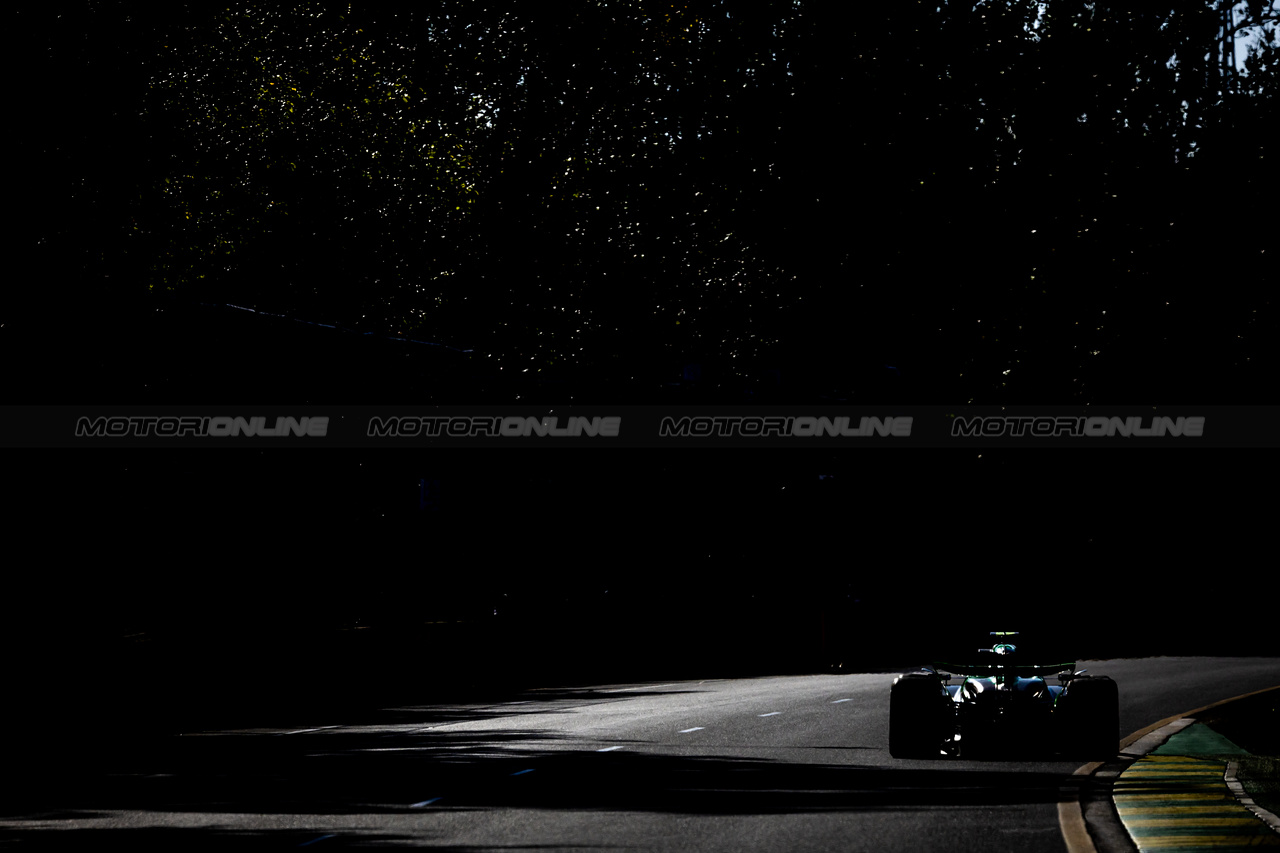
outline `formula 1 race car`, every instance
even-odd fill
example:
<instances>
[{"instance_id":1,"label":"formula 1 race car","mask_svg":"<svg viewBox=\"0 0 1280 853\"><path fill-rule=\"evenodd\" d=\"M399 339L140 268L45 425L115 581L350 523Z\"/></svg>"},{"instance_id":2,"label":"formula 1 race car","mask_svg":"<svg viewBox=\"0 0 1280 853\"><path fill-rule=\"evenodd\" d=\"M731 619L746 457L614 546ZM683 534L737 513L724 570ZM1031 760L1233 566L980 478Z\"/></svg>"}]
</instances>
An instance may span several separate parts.
<instances>
[{"instance_id":1,"label":"formula 1 race car","mask_svg":"<svg viewBox=\"0 0 1280 853\"><path fill-rule=\"evenodd\" d=\"M1085 670L1076 671L1074 662L1046 664L1026 663L1011 640L1017 637L1016 632L992 632L996 642L991 648L978 650L977 659L969 663L941 663L896 678L890 692L890 752L896 758L935 758L942 754L968 758L1007 753L1025 744L1052 744L1055 751L1076 759L1103 759L1113 757L1118 747L1118 691L1115 683L1107 676L1088 676ZM1045 677L1057 674L1058 685L1048 684ZM950 683L958 675L963 679L958 685Z\"/></svg>"}]
</instances>

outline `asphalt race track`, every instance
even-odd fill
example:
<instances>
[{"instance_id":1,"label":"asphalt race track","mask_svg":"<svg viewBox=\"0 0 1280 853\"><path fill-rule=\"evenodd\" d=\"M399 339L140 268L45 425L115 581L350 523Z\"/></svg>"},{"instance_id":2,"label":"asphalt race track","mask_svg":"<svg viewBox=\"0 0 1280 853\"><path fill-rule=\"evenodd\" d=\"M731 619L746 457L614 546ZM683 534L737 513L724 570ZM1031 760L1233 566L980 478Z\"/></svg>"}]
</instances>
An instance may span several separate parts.
<instances>
[{"instance_id":1,"label":"asphalt race track","mask_svg":"<svg viewBox=\"0 0 1280 853\"><path fill-rule=\"evenodd\" d=\"M344 713L341 717L302 713L290 724L131 738L33 766L11 784L0 815L0 845L26 849L271 849L417 846L450 851L549 849L936 851L1065 851L1057 810L1064 780L1082 763L1029 747L1025 756L1001 760L894 760L887 751L889 672L539 689L484 704L423 705ZM1113 676L1121 688L1121 737L1158 720L1223 699L1280 684L1280 658L1151 658L1083 663L1093 674ZM78 725L92 733L93 713L89 704Z\"/></svg>"}]
</instances>

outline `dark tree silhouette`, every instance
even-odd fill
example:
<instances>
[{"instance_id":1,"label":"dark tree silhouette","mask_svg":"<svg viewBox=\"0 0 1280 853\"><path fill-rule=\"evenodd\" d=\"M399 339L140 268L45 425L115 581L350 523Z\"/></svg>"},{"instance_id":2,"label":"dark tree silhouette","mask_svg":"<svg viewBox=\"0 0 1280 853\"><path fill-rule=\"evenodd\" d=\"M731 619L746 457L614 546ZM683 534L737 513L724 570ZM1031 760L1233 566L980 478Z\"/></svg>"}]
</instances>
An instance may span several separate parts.
<instances>
[{"instance_id":1,"label":"dark tree silhouette","mask_svg":"<svg viewBox=\"0 0 1280 853\"><path fill-rule=\"evenodd\" d=\"M1275 3L1179 0L1159 9L1077 0L874 5L719 2L701 4L569 3L551 13L515 4L442 3L413 12L326 4L156 11L126 2L75 5L65 12L17 12L46 95L34 98L32 247L43 260L52 298L29 316L34 327L75 306L128 303L127 315L162 298L221 303L456 346L493 375L571 381L605 396L659 386L683 362L706 362L739 393L780 367L795 395L936 402L1258 401L1273 360L1269 257L1277 80Z\"/></svg>"}]
</instances>

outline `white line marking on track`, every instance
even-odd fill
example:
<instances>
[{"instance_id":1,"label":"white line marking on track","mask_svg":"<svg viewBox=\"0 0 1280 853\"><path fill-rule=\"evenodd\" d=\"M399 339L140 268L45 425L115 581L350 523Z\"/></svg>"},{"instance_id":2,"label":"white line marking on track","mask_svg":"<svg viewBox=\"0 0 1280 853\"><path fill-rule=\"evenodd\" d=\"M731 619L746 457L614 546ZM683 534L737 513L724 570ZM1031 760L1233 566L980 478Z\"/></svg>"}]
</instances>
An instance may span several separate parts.
<instances>
[{"instance_id":1,"label":"white line marking on track","mask_svg":"<svg viewBox=\"0 0 1280 853\"><path fill-rule=\"evenodd\" d=\"M330 726L326 726L306 729L287 732L282 734L290 735L315 732L340 728L342 726L336 725L332 725ZM334 836L325 836L329 838Z\"/></svg>"},{"instance_id":2,"label":"white line marking on track","mask_svg":"<svg viewBox=\"0 0 1280 853\"><path fill-rule=\"evenodd\" d=\"M768 712L770 713L760 714L757 716L761 717L767 717L779 715L783 712Z\"/></svg>"},{"instance_id":3,"label":"white line marking on track","mask_svg":"<svg viewBox=\"0 0 1280 853\"><path fill-rule=\"evenodd\" d=\"M410 805L411 808L420 808L437 802L443 798L440 797L437 797L429 799Z\"/></svg>"},{"instance_id":4,"label":"white line marking on track","mask_svg":"<svg viewBox=\"0 0 1280 853\"><path fill-rule=\"evenodd\" d=\"M841 699L835 700L831 704L836 704L853 701L849 698L848 698Z\"/></svg>"},{"instance_id":5,"label":"white line marking on track","mask_svg":"<svg viewBox=\"0 0 1280 853\"><path fill-rule=\"evenodd\" d=\"M705 727L699 727L694 727L682 730L678 733L689 733L697 731L704 730Z\"/></svg>"},{"instance_id":6,"label":"white line marking on track","mask_svg":"<svg viewBox=\"0 0 1280 853\"><path fill-rule=\"evenodd\" d=\"M596 751L601 753L608 752L622 749L622 746L613 746L611 747L603 748Z\"/></svg>"}]
</instances>

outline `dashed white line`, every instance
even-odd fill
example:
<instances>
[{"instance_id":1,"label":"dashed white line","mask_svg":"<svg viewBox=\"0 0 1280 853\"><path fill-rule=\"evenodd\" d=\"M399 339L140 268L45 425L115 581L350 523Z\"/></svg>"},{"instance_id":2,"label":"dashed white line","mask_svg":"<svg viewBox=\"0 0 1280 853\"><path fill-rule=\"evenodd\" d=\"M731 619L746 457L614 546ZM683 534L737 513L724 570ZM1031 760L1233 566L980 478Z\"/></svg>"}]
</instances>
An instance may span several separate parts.
<instances>
[{"instance_id":1,"label":"dashed white line","mask_svg":"<svg viewBox=\"0 0 1280 853\"><path fill-rule=\"evenodd\" d=\"M437 797L429 799L410 805L411 808L421 808L439 801L443 798L440 797Z\"/></svg>"},{"instance_id":2,"label":"dashed white line","mask_svg":"<svg viewBox=\"0 0 1280 853\"><path fill-rule=\"evenodd\" d=\"M836 704L853 701L849 698L848 698L841 699L835 700L830 704Z\"/></svg>"},{"instance_id":3,"label":"dashed white line","mask_svg":"<svg viewBox=\"0 0 1280 853\"><path fill-rule=\"evenodd\" d=\"M611 746L613 747L608 747L597 750L597 752L609 752L622 749L622 746Z\"/></svg>"},{"instance_id":4,"label":"dashed white line","mask_svg":"<svg viewBox=\"0 0 1280 853\"><path fill-rule=\"evenodd\" d=\"M767 717L779 715L783 712L770 712L763 714L759 714L758 717Z\"/></svg>"},{"instance_id":5,"label":"dashed white line","mask_svg":"<svg viewBox=\"0 0 1280 853\"><path fill-rule=\"evenodd\" d=\"M706 728L698 726L699 727L694 727L679 731L679 733L689 733L702 730Z\"/></svg>"}]
</instances>

